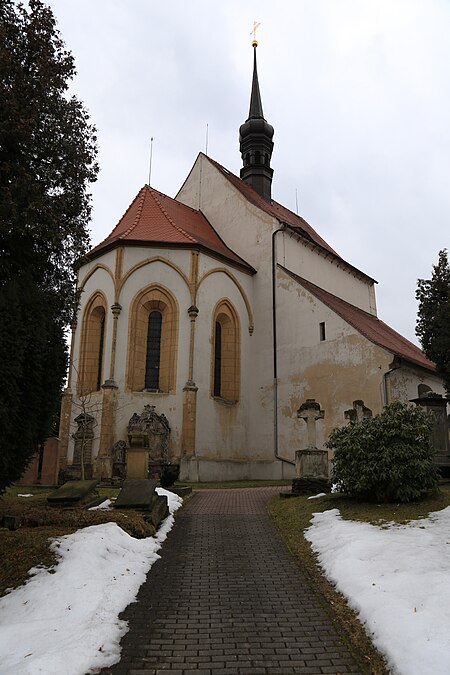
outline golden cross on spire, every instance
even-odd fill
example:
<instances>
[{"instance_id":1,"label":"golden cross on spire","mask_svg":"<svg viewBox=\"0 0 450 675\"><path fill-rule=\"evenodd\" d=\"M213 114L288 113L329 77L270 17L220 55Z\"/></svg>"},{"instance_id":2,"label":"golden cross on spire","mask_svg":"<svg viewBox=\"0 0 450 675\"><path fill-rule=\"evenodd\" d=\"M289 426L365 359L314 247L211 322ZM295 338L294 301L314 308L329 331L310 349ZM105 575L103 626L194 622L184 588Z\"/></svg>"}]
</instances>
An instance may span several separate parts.
<instances>
[{"instance_id":1,"label":"golden cross on spire","mask_svg":"<svg viewBox=\"0 0 450 675\"><path fill-rule=\"evenodd\" d=\"M253 28L250 34L252 35L253 33L253 37L252 46L256 47L258 44L257 40L256 39L256 31L261 24L261 22L257 22L256 19L253 24Z\"/></svg>"}]
</instances>

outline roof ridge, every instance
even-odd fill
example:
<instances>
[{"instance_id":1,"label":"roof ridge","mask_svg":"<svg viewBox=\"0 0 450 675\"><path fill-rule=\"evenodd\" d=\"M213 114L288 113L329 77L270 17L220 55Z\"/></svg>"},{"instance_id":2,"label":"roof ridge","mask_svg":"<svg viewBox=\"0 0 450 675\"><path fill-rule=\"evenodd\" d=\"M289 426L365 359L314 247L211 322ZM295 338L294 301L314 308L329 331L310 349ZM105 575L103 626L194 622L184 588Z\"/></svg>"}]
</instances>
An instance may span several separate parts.
<instances>
[{"instance_id":1,"label":"roof ridge","mask_svg":"<svg viewBox=\"0 0 450 675\"><path fill-rule=\"evenodd\" d=\"M139 223L142 212L145 199L145 194L148 187L149 186L145 185L141 189L138 195L139 202L138 203L137 212L133 222L128 229L119 236L120 239L122 239L132 232ZM128 208L124 215L119 222L124 218L129 209ZM137 200L135 198L132 203Z\"/></svg>"},{"instance_id":2,"label":"roof ridge","mask_svg":"<svg viewBox=\"0 0 450 675\"><path fill-rule=\"evenodd\" d=\"M155 194L152 188L150 188L151 193L154 200L171 225L181 233L188 237L192 242L196 243L195 237L193 237L186 231L175 223L165 209L161 202ZM174 198L169 197L170 200ZM163 194L162 192L158 194ZM172 201L177 201L176 199ZM181 203L182 202L176 202Z\"/></svg>"}]
</instances>

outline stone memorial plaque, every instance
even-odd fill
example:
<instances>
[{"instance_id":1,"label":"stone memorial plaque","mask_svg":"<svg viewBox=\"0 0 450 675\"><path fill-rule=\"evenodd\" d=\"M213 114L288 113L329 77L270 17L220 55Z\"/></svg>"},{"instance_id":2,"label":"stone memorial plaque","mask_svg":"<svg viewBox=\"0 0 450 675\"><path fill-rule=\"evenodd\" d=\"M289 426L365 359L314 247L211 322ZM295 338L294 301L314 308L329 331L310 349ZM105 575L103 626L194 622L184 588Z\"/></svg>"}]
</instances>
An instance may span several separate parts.
<instances>
[{"instance_id":1,"label":"stone memorial plaque","mask_svg":"<svg viewBox=\"0 0 450 675\"><path fill-rule=\"evenodd\" d=\"M79 480L69 481L64 484L47 497L47 502L52 505L69 505L82 504L95 496L95 489L101 479L92 479L90 480Z\"/></svg>"},{"instance_id":2,"label":"stone memorial plaque","mask_svg":"<svg viewBox=\"0 0 450 675\"><path fill-rule=\"evenodd\" d=\"M158 482L156 480L146 479L129 479L124 481L123 486L114 505L117 508L131 508L148 510L152 507L152 502Z\"/></svg>"}]
</instances>

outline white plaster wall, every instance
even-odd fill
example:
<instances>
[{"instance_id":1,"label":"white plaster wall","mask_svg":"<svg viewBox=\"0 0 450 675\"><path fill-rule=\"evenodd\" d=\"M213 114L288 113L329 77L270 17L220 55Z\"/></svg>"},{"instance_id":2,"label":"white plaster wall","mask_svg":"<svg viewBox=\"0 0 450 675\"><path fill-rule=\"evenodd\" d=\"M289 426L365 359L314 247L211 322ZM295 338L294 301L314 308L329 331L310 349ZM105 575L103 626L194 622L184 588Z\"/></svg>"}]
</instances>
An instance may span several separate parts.
<instances>
[{"instance_id":1,"label":"white plaster wall","mask_svg":"<svg viewBox=\"0 0 450 675\"><path fill-rule=\"evenodd\" d=\"M446 395L442 380L438 377L427 373L419 368L416 369L412 366L402 366L402 368L394 371L388 375L389 402L392 400L400 400L407 401L418 397L418 388L419 384L424 384L430 387L432 391L439 394Z\"/></svg>"},{"instance_id":2,"label":"white plaster wall","mask_svg":"<svg viewBox=\"0 0 450 675\"><path fill-rule=\"evenodd\" d=\"M122 277L135 265L159 256L180 268L180 269L188 278L190 271L190 251L174 249L164 249L147 246L124 246L122 266ZM152 274L154 270L149 267L147 271Z\"/></svg>"},{"instance_id":3,"label":"white plaster wall","mask_svg":"<svg viewBox=\"0 0 450 675\"><path fill-rule=\"evenodd\" d=\"M322 448L332 428L346 424L344 412L352 407L353 400L362 399L375 415L381 411L383 404L383 376L392 361L392 354L369 341L326 306L280 270L278 274L279 288L277 293L278 317L279 426L280 434L280 448L292 459L296 450L307 447L308 442L305 422L297 418L296 413L300 405L308 398L314 398L325 411L325 419L317 422L317 447ZM319 322L325 322L326 340L320 341Z\"/></svg>"},{"instance_id":4,"label":"white plaster wall","mask_svg":"<svg viewBox=\"0 0 450 675\"><path fill-rule=\"evenodd\" d=\"M228 246L257 270L270 259L271 233L276 228L278 221L248 202L243 196L203 155L199 155L188 177L176 197L180 201L194 208L201 210Z\"/></svg>"},{"instance_id":5,"label":"white plaster wall","mask_svg":"<svg viewBox=\"0 0 450 675\"><path fill-rule=\"evenodd\" d=\"M249 334L248 312L240 291L232 279L222 272L217 272L206 277L199 287L197 301L199 312L196 323L194 362L194 380L198 388L197 403L196 456L203 459L240 460L248 458L248 408L251 361L252 338ZM229 299L239 316L241 349L241 366L240 397L238 402L232 405L228 405L211 397L211 377L213 346L213 313L217 303L224 299ZM251 301L248 276L233 269L233 273L246 288Z\"/></svg>"},{"instance_id":6,"label":"white plaster wall","mask_svg":"<svg viewBox=\"0 0 450 675\"><path fill-rule=\"evenodd\" d=\"M245 384L248 400L247 404L248 432L247 452L252 458L267 461L273 460L273 387L272 364L272 321L271 260L272 232L279 227L278 221L248 202L238 190L206 159L200 155L187 179L177 195L177 199L195 208L200 208L228 246L241 256L257 270L257 274L253 278L253 292L254 332L251 338L251 347L248 364L248 378Z\"/></svg>"},{"instance_id":7,"label":"white plaster wall","mask_svg":"<svg viewBox=\"0 0 450 675\"><path fill-rule=\"evenodd\" d=\"M283 266L327 291L376 316L376 308L374 284L357 278L351 271L344 267L338 266L339 262L330 257L325 258L316 251L311 249L287 232L277 235L278 241L277 259Z\"/></svg>"},{"instance_id":8,"label":"white plaster wall","mask_svg":"<svg viewBox=\"0 0 450 675\"><path fill-rule=\"evenodd\" d=\"M248 202L242 194L204 156L199 155L188 177L177 195L177 199L194 208L200 208L216 229L227 245L240 255L256 269L260 271L262 266L271 265L272 233L281 226L279 221ZM292 271L364 310L376 315L376 304L374 284L358 278L350 271L330 257L325 258L317 251L309 248L290 233L277 234L277 261Z\"/></svg>"},{"instance_id":9,"label":"white plaster wall","mask_svg":"<svg viewBox=\"0 0 450 675\"><path fill-rule=\"evenodd\" d=\"M179 455L182 423L182 390L188 378L190 322L187 310L192 303L188 285L176 270L161 261L155 261L147 265L140 267L129 276L121 289L119 300L122 309L118 321L116 351L115 380L119 390L115 435L117 439L126 439L126 427L133 413L142 411L145 404L155 405L157 414L165 413L171 427L171 452ZM179 313L178 324L178 343L176 373L176 389L174 394L142 392L125 392L127 354L131 307L137 294L153 283L157 283L171 291L177 300ZM183 270L190 265L190 251L177 251L172 261ZM133 248L133 254L126 258L131 266L140 260L145 260L148 250ZM166 258L167 251L162 249L154 249L154 254Z\"/></svg>"},{"instance_id":10,"label":"white plaster wall","mask_svg":"<svg viewBox=\"0 0 450 675\"><path fill-rule=\"evenodd\" d=\"M116 250L112 250L105 253L89 262L85 263L80 269L78 275L78 288L82 287L84 282L87 277L98 265L102 265L107 268L110 272L111 276L114 277Z\"/></svg>"}]
</instances>

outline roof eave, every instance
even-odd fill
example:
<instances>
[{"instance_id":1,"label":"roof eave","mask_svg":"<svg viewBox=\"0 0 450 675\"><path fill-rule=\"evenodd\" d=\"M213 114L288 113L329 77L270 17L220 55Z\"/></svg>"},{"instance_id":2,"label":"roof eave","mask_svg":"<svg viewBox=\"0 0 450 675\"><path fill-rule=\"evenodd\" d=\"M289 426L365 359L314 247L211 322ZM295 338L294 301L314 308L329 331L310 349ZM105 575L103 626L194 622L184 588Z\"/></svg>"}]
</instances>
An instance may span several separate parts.
<instances>
[{"instance_id":1,"label":"roof eave","mask_svg":"<svg viewBox=\"0 0 450 675\"><path fill-rule=\"evenodd\" d=\"M224 261L228 264L248 274L253 275L258 272L253 267L244 261L240 262L211 249L204 245L199 243L189 242L184 243L180 242L148 241L116 238L103 246L97 250L93 250L84 256L83 261L90 262L95 259L119 246L130 246L135 247L139 246L147 248L164 248L188 250L197 250L219 260Z\"/></svg>"}]
</instances>

